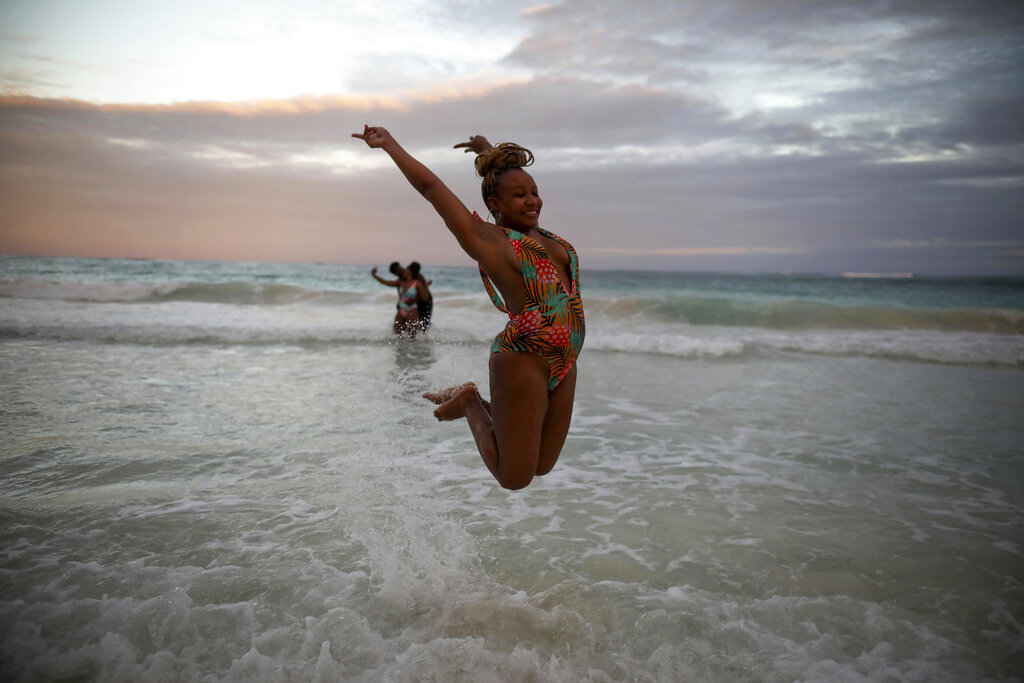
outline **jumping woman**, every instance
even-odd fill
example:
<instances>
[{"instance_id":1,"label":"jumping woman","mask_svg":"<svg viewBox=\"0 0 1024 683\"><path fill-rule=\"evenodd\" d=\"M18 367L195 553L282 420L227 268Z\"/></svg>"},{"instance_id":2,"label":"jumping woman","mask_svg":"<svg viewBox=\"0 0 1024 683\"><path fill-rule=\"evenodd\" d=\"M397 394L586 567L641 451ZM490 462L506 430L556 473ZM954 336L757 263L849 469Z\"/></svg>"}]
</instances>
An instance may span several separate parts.
<instances>
[{"instance_id":1,"label":"jumping woman","mask_svg":"<svg viewBox=\"0 0 1024 683\"><path fill-rule=\"evenodd\" d=\"M409 182L432 205L465 252L478 263L484 285L498 309L509 314L509 322L492 343L489 364L490 403L482 399L472 382L423 395L439 405L434 414L440 421L466 418L484 463L502 487L518 490L552 469L562 449L571 420L576 380L576 360L583 343L585 330L576 251L568 242L538 226L542 203L535 181L523 168L533 163L532 152L509 142L492 147L478 135L459 145L479 152L474 163L482 181L482 198L495 223L485 222L468 209L434 173L404 150L385 128L365 126L362 133L353 133L370 147L385 150Z\"/></svg>"}]
</instances>

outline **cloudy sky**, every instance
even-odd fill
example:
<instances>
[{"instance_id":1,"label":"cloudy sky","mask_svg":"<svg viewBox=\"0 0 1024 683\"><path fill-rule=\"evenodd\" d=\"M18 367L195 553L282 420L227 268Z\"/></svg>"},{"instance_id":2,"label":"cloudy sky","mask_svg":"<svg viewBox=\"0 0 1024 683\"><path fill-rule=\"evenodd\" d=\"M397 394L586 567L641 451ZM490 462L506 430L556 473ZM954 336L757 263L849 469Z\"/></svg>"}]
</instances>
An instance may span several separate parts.
<instances>
[{"instance_id":1,"label":"cloudy sky","mask_svg":"<svg viewBox=\"0 0 1024 683\"><path fill-rule=\"evenodd\" d=\"M1 0L0 19L0 254L23 254L371 263L416 259L428 264L469 265L432 211L380 153L349 137L365 123L386 126L410 151L428 164L474 209L483 209L469 157L450 147L474 133L524 144L538 156L533 172L545 201L543 224L576 244L585 266L692 270L1024 274L1024 4L1016 1L870 0L843 2L820 0L567 0L545 4L507 0L177 0Z\"/></svg>"}]
</instances>

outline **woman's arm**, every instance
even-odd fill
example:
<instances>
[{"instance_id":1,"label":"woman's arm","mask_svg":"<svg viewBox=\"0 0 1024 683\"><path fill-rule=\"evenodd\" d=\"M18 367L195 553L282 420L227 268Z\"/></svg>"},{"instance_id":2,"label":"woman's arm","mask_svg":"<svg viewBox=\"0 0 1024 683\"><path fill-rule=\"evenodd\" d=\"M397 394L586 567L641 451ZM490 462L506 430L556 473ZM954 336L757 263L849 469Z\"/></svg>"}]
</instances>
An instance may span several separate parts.
<instances>
[{"instance_id":1,"label":"woman's arm","mask_svg":"<svg viewBox=\"0 0 1024 683\"><path fill-rule=\"evenodd\" d=\"M397 287L401 284L398 279L392 280L386 280L377 275L377 268L375 267L371 269L371 276L375 278L379 282L384 285Z\"/></svg>"},{"instance_id":2,"label":"woman's arm","mask_svg":"<svg viewBox=\"0 0 1024 683\"><path fill-rule=\"evenodd\" d=\"M479 154L493 147L483 135L471 135L468 142L457 143L452 147L455 149L464 148L466 153L472 152Z\"/></svg>"},{"instance_id":3,"label":"woman's arm","mask_svg":"<svg viewBox=\"0 0 1024 683\"><path fill-rule=\"evenodd\" d=\"M379 127L364 126L364 133L353 133L352 136L363 140L369 147L383 149L391 158L409 182L434 208L467 254L486 268L489 264L498 267L505 260L501 247L507 243L503 234L474 216L440 179L431 170L414 158L398 144L386 129Z\"/></svg>"}]
</instances>

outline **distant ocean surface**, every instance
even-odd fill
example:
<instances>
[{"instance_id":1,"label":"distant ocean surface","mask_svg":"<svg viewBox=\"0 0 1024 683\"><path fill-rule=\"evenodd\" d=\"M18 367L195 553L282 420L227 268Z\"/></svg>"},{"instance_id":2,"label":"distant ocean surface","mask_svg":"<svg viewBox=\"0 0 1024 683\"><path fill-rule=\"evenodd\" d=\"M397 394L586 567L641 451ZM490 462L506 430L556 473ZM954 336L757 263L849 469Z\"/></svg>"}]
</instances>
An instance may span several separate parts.
<instances>
[{"instance_id":1,"label":"distant ocean surface","mask_svg":"<svg viewBox=\"0 0 1024 683\"><path fill-rule=\"evenodd\" d=\"M581 270L587 325L572 428L556 469L519 493L500 490L480 461L465 423L436 423L421 392L471 380L486 388L488 344L504 323L471 268L423 268L435 294L434 328L419 341L395 340L390 333L396 292L371 280L368 266L0 257L0 679L15 681L683 681L706 682L875 681L1020 681L1024 675L1024 278L898 278L609 271Z\"/></svg>"}]
</instances>

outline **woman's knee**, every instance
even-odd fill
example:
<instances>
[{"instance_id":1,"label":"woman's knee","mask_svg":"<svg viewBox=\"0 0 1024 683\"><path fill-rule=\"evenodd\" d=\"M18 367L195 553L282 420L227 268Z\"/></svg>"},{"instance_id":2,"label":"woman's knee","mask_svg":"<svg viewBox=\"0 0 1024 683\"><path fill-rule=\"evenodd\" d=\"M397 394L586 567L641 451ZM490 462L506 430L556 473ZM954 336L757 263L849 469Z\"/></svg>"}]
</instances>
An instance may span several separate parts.
<instances>
[{"instance_id":1,"label":"woman's knee","mask_svg":"<svg viewBox=\"0 0 1024 683\"><path fill-rule=\"evenodd\" d=\"M513 474L515 475L505 476L498 480L503 489L512 490L519 490L527 487L531 482L533 478L533 474Z\"/></svg>"},{"instance_id":2,"label":"woman's knee","mask_svg":"<svg viewBox=\"0 0 1024 683\"><path fill-rule=\"evenodd\" d=\"M543 476L549 473L553 469L556 459L550 459L550 462L543 462L543 460L539 462L535 472L535 476Z\"/></svg>"}]
</instances>

